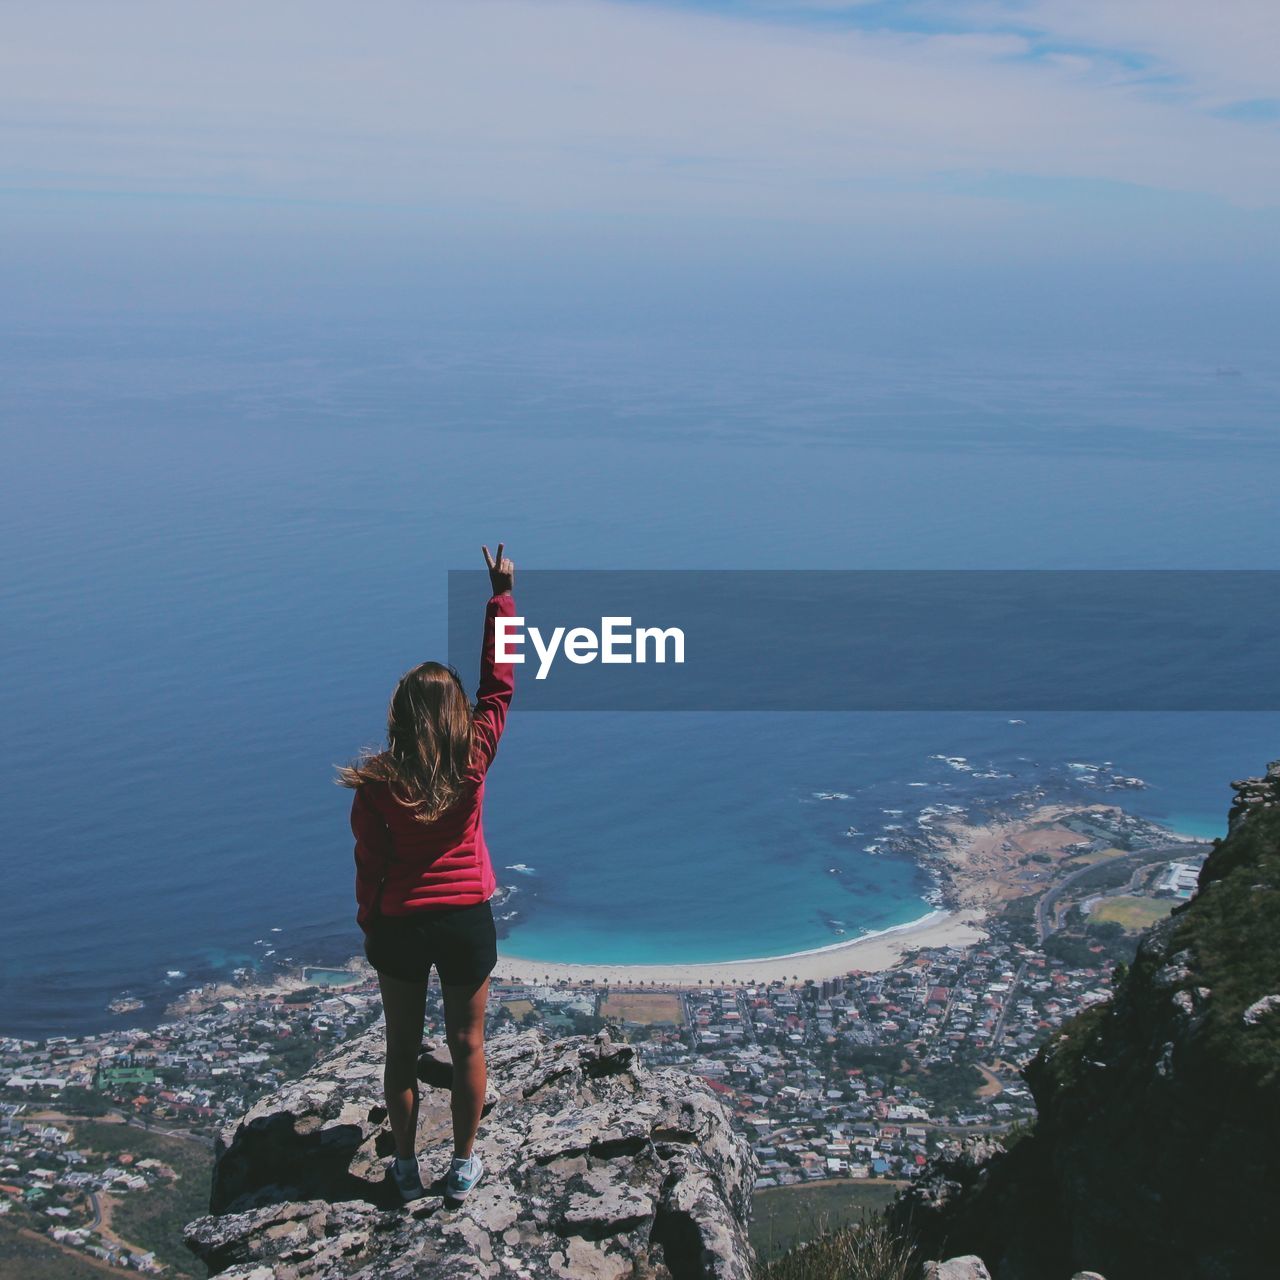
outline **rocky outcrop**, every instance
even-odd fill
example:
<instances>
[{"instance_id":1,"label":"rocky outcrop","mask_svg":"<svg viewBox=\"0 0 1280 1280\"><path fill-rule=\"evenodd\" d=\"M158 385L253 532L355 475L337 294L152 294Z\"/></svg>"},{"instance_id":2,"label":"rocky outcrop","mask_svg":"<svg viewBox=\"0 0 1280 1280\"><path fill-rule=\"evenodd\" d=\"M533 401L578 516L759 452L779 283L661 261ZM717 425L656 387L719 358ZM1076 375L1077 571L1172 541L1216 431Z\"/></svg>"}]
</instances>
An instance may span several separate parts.
<instances>
[{"instance_id":1,"label":"rocky outcrop","mask_svg":"<svg viewBox=\"0 0 1280 1280\"><path fill-rule=\"evenodd\" d=\"M1135 962L1111 1002L1085 1011L1046 1044L1024 1072L1040 1112L1034 1131L1004 1148L995 1143L970 1144L960 1159L930 1166L895 1212L932 1251L980 1255L998 1280L1065 1280L1081 1268L1094 1268L1112 1280L1218 1280L1274 1273L1280 1251L1280 1035L1280 761L1264 777L1237 782L1228 837L1217 843L1202 872L1196 897L1143 937Z\"/></svg>"},{"instance_id":2,"label":"rocky outcrop","mask_svg":"<svg viewBox=\"0 0 1280 1280\"><path fill-rule=\"evenodd\" d=\"M981 1259L971 1255L940 1262L925 1262L923 1269L923 1280L992 1280L990 1273Z\"/></svg>"},{"instance_id":3,"label":"rocky outcrop","mask_svg":"<svg viewBox=\"0 0 1280 1280\"><path fill-rule=\"evenodd\" d=\"M537 1031L499 1033L489 1044L490 1100L476 1145L488 1172L464 1205L451 1207L438 1192L404 1207L386 1177L391 1146L381 1097L382 1033L377 1026L318 1063L308 1074L261 1101L219 1140L210 1215L189 1225L186 1240L214 1274L237 1280L318 1280L323 1277L506 1277L748 1280L754 1263L745 1228L756 1169L749 1145L732 1131L719 1099L700 1081L678 1070L645 1069L630 1045L603 1034L552 1041ZM447 1058L426 1052L418 1070L424 1080L419 1145L425 1177L446 1172L451 1152Z\"/></svg>"}]
</instances>

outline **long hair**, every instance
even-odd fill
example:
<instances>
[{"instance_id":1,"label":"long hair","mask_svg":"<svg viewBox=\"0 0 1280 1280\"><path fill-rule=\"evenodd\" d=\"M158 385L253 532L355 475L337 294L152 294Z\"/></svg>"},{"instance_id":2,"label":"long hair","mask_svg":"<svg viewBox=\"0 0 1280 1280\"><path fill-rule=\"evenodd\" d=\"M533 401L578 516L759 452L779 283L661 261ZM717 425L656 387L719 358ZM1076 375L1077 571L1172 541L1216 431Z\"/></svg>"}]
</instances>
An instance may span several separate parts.
<instances>
[{"instance_id":1,"label":"long hair","mask_svg":"<svg viewBox=\"0 0 1280 1280\"><path fill-rule=\"evenodd\" d=\"M466 785L465 776L472 760L473 712L458 675L451 667L428 661L407 672L399 681L389 704L386 749L366 750L355 763L338 767L337 785L355 788L368 781L387 782L396 798L414 807L417 820L431 822L458 800Z\"/></svg>"}]
</instances>

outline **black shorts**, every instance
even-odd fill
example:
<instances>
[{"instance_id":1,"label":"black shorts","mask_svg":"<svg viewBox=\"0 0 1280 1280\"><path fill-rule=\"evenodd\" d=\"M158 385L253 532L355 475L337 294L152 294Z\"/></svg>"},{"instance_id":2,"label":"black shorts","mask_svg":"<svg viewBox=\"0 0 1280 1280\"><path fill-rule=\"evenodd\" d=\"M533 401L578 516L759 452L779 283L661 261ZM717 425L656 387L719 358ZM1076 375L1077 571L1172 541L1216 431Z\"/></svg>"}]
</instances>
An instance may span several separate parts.
<instances>
[{"instance_id":1,"label":"black shorts","mask_svg":"<svg viewBox=\"0 0 1280 1280\"><path fill-rule=\"evenodd\" d=\"M405 981L427 983L433 965L442 984L477 986L488 976L497 963L496 932L491 904L487 901L472 906L423 910L400 916L376 915L365 938L365 954L370 963L379 973Z\"/></svg>"}]
</instances>

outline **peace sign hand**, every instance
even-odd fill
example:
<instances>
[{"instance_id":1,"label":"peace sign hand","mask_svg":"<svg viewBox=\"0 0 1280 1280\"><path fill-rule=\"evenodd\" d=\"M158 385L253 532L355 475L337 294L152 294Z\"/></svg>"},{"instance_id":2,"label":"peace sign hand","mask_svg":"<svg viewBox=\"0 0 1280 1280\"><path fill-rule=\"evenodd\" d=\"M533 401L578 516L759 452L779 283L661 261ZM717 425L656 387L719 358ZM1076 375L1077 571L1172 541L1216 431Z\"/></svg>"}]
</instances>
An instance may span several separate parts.
<instances>
[{"instance_id":1,"label":"peace sign hand","mask_svg":"<svg viewBox=\"0 0 1280 1280\"><path fill-rule=\"evenodd\" d=\"M495 595L508 594L512 591L514 583L514 564L512 560L503 556L504 544L498 543L496 556L492 555L486 545L482 547L491 582L492 590Z\"/></svg>"}]
</instances>

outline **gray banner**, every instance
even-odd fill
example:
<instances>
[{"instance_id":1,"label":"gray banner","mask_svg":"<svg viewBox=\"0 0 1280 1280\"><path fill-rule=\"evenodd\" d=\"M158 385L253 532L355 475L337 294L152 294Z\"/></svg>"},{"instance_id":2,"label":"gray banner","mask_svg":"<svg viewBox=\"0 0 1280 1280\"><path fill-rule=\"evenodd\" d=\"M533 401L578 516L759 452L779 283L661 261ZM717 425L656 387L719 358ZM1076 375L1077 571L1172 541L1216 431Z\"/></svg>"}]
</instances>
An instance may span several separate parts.
<instances>
[{"instance_id":1,"label":"gray banner","mask_svg":"<svg viewBox=\"0 0 1280 1280\"><path fill-rule=\"evenodd\" d=\"M1280 571L521 571L515 592L521 624L511 626L509 648L525 660L516 668L520 708L524 710L1280 710ZM449 574L449 659L474 688L488 580L484 571Z\"/></svg>"}]
</instances>

